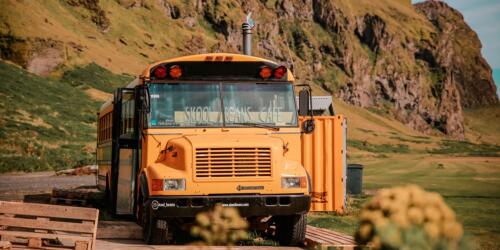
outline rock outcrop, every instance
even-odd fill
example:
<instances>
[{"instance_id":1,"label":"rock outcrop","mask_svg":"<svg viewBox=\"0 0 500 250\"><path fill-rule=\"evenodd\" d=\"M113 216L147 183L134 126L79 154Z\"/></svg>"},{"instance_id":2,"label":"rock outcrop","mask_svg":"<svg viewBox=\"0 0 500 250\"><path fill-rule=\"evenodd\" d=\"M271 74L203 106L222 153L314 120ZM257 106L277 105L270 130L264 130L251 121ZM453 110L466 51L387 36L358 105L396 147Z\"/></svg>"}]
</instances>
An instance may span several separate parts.
<instances>
[{"instance_id":1,"label":"rock outcrop","mask_svg":"<svg viewBox=\"0 0 500 250\"><path fill-rule=\"evenodd\" d=\"M476 34L465 22L461 14L442 1L429 1L413 5L407 0L354 1L338 0L285 0L269 1L219 0L215 1L117 0L105 5L96 0L67 0L59 3L85 23L72 26L76 39L59 36L51 37L49 26L57 26L57 20L51 18L41 27L49 31L47 36L40 34L35 38L21 30L15 28L17 19L0 14L0 45L2 58L12 60L25 67L36 65L40 68L47 69L35 63L42 58L49 58L51 63L80 64L86 60L95 61L103 66L134 73L146 62L184 54L227 51L232 52L241 52L241 33L240 26L246 13L252 12L257 25L254 29L254 51L256 55L272 59L290 66L299 82L316 84L336 97L354 105L376 109L394 117L417 130L430 133L436 130L458 139L464 138L464 130L462 108L476 107L499 103L490 67L481 55L481 44ZM47 48L31 45L38 39L63 44L65 57L63 62L53 59L61 57L60 45L47 52ZM106 49L106 60L101 50L104 45L117 50ZM89 35L90 27L94 27L95 32ZM6 8L17 8L13 3ZM53 28L54 35L60 31ZM20 54L19 47L25 51Z\"/></svg>"}]
</instances>

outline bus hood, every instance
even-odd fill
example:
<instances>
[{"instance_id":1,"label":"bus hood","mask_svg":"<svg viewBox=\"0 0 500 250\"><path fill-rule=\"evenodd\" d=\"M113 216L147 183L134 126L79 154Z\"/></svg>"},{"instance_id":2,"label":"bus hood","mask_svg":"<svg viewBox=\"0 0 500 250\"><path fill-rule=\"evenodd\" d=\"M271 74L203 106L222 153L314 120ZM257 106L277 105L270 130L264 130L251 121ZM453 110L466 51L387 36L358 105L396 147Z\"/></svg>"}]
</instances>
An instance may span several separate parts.
<instances>
[{"instance_id":1,"label":"bus hood","mask_svg":"<svg viewBox=\"0 0 500 250\"><path fill-rule=\"evenodd\" d=\"M207 148L260 148L264 147L271 148L274 150L278 150L282 149L283 143L280 138L273 137L266 135L186 135L185 138L190 142L194 149Z\"/></svg>"},{"instance_id":2,"label":"bus hood","mask_svg":"<svg viewBox=\"0 0 500 250\"><path fill-rule=\"evenodd\" d=\"M222 181L247 180L271 180L276 168L273 166L278 166L283 164L283 142L281 138L274 137L266 135L233 135L186 135L169 141L166 146L164 161L168 167L184 171L188 171L192 173L193 181L200 182L218 180Z\"/></svg>"}]
</instances>

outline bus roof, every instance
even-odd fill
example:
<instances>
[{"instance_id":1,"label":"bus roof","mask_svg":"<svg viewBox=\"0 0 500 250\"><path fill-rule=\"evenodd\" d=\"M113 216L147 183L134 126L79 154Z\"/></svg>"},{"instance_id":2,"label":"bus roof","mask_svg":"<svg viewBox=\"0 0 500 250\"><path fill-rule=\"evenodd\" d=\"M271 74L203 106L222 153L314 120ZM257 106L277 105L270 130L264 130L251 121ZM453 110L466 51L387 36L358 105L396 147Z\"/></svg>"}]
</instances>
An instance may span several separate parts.
<instances>
[{"instance_id":1,"label":"bus roof","mask_svg":"<svg viewBox=\"0 0 500 250\"><path fill-rule=\"evenodd\" d=\"M179 57L167 59L166 60L158 61L148 65L143 71L140 77L149 78L151 70L158 65L171 62L191 62L216 61L219 57L219 61L238 62L266 62L274 64L279 65L279 64L273 61L258 57L241 54L225 53L209 53L205 54L199 54ZM293 75L289 70L287 76L289 81L294 81Z\"/></svg>"},{"instance_id":2,"label":"bus roof","mask_svg":"<svg viewBox=\"0 0 500 250\"><path fill-rule=\"evenodd\" d=\"M178 62L194 62L213 61L236 62L265 62L277 65L280 65L273 61L258 57L241 54L225 53L207 53L205 54L198 54L172 58L155 62L150 64L145 68L141 74L126 86L128 88L133 88L144 83L141 79L149 79L151 70L152 69L159 65L167 63ZM102 105L100 110L101 112L112 104L113 97ZM294 77L292 73L288 69L287 73L287 77L288 81L294 81Z\"/></svg>"}]
</instances>

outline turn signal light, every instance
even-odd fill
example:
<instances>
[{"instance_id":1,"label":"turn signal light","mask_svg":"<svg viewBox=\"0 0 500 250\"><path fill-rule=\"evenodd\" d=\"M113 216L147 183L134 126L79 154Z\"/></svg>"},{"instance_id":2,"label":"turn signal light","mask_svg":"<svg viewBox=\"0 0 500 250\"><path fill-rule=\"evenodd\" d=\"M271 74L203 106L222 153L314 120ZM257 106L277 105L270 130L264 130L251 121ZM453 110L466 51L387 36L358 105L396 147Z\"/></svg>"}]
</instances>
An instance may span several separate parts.
<instances>
[{"instance_id":1,"label":"turn signal light","mask_svg":"<svg viewBox=\"0 0 500 250\"><path fill-rule=\"evenodd\" d=\"M155 191L163 191L164 184L163 179L153 179L151 185L152 183L152 190Z\"/></svg>"},{"instance_id":2,"label":"turn signal light","mask_svg":"<svg viewBox=\"0 0 500 250\"><path fill-rule=\"evenodd\" d=\"M267 67L268 66L264 66L262 67L261 68L259 74L261 78L266 79L270 78L272 74L272 72L271 68Z\"/></svg>"},{"instance_id":3,"label":"turn signal light","mask_svg":"<svg viewBox=\"0 0 500 250\"><path fill-rule=\"evenodd\" d=\"M157 67L154 71L154 74L155 78L160 79L162 79L166 77L167 75L167 71L165 67L161 66Z\"/></svg>"},{"instance_id":4,"label":"turn signal light","mask_svg":"<svg viewBox=\"0 0 500 250\"><path fill-rule=\"evenodd\" d=\"M303 177L300 177L300 187L302 188L306 188L307 186L307 178L305 176L301 176Z\"/></svg>"},{"instance_id":5,"label":"turn signal light","mask_svg":"<svg viewBox=\"0 0 500 250\"><path fill-rule=\"evenodd\" d=\"M174 65L170 67L169 74L171 78L176 79L180 78L182 75L182 71L180 67L181 66L175 65Z\"/></svg>"},{"instance_id":6,"label":"turn signal light","mask_svg":"<svg viewBox=\"0 0 500 250\"><path fill-rule=\"evenodd\" d=\"M286 74L287 70L287 68L283 66L279 66L281 67L276 68L273 73L275 79L280 79Z\"/></svg>"}]
</instances>

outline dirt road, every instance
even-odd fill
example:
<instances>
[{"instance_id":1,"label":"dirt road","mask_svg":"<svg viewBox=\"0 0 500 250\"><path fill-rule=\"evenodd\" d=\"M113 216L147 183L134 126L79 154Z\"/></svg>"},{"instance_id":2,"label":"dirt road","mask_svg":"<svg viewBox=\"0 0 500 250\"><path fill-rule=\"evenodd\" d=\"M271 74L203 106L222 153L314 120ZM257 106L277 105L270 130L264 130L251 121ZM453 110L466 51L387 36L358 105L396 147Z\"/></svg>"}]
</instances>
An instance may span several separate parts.
<instances>
[{"instance_id":1,"label":"dirt road","mask_svg":"<svg viewBox=\"0 0 500 250\"><path fill-rule=\"evenodd\" d=\"M0 200L19 201L24 200L26 195L33 195L50 193L54 187L61 188L67 188L96 185L96 179L94 175L78 176L56 176L54 171L49 171L47 172L4 174L0 174Z\"/></svg>"}]
</instances>

